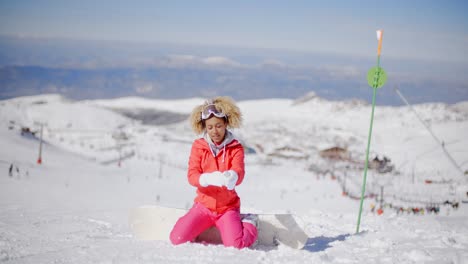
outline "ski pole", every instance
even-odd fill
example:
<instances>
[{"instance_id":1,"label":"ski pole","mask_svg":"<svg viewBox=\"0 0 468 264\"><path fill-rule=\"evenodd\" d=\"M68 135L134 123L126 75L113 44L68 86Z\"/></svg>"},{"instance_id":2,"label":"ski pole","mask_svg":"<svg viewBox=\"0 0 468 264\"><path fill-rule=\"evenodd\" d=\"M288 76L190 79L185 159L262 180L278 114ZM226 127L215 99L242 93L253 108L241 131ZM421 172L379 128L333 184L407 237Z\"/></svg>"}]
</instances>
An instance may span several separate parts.
<instances>
[{"instance_id":1,"label":"ski pole","mask_svg":"<svg viewBox=\"0 0 468 264\"><path fill-rule=\"evenodd\" d=\"M369 70L367 76L367 80L369 85L373 88L372 107L371 115L370 124L368 135L364 173L361 194L359 212L356 233L359 233L363 204L365 193L367 175L369 155L373 124L375 105L376 93L377 89L382 87L386 81L387 77L385 72L380 66L380 60L382 41L383 34L383 30L377 30L378 47L377 54L377 65Z\"/></svg>"}]
</instances>

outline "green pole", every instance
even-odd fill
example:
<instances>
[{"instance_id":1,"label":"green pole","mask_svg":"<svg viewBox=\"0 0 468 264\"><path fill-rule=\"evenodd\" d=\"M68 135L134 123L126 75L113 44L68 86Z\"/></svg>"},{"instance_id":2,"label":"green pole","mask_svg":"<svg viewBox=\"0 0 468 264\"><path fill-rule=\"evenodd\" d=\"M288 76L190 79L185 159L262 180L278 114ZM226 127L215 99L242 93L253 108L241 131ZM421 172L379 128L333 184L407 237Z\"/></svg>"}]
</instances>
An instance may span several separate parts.
<instances>
[{"instance_id":1,"label":"green pole","mask_svg":"<svg viewBox=\"0 0 468 264\"><path fill-rule=\"evenodd\" d=\"M372 107L370 123L368 135L368 139L367 143L365 163L363 181L361 193L359 212L356 233L359 233L362 212L366 186L367 175L369 158L369 154L372 132L374 116L376 95L377 89L383 86L387 79L385 71L380 67L380 54L382 41L382 37L383 31L378 32L378 38L379 42L378 51L377 62L377 66L370 69L367 76L368 84L373 88Z\"/></svg>"},{"instance_id":2,"label":"green pole","mask_svg":"<svg viewBox=\"0 0 468 264\"><path fill-rule=\"evenodd\" d=\"M366 155L364 172L362 189L361 194L359 213L357 226L356 231L356 233L359 233L359 230L361 219L363 204L365 194L366 184L367 174L368 168L369 152L371 140L372 130L373 126L373 122L375 106L375 101L377 88L373 87L372 107L370 125L368 135L368 139L366 151Z\"/></svg>"}]
</instances>

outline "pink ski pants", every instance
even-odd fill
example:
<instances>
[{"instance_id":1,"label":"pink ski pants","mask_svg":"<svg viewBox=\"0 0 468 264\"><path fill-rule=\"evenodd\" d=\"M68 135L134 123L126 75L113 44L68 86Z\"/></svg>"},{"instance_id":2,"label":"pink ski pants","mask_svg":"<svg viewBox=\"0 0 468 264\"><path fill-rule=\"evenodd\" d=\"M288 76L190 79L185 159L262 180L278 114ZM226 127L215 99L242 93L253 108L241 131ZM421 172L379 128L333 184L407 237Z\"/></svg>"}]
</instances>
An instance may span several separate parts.
<instances>
[{"instance_id":1,"label":"pink ski pants","mask_svg":"<svg viewBox=\"0 0 468 264\"><path fill-rule=\"evenodd\" d=\"M220 233L224 245L228 247L242 248L251 246L257 240L257 230L255 226L250 223L241 222L239 210L230 210L222 214L219 214L212 212L200 203L196 203L187 213L178 220L170 234L170 239L173 244L176 245L188 242L194 241L196 237L204 231L212 226L216 226Z\"/></svg>"}]
</instances>

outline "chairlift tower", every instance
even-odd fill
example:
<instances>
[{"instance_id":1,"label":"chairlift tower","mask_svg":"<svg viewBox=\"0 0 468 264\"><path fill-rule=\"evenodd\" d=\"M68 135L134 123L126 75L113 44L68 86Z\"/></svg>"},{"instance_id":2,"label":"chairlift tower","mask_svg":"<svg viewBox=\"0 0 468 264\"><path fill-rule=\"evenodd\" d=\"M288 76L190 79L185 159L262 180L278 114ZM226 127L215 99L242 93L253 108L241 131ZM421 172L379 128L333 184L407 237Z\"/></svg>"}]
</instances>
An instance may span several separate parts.
<instances>
[{"instance_id":1,"label":"chairlift tower","mask_svg":"<svg viewBox=\"0 0 468 264\"><path fill-rule=\"evenodd\" d=\"M39 151L38 155L37 164L42 164L42 153L43 137L43 129L44 123L42 122L34 122L35 124L40 126L40 138Z\"/></svg>"}]
</instances>

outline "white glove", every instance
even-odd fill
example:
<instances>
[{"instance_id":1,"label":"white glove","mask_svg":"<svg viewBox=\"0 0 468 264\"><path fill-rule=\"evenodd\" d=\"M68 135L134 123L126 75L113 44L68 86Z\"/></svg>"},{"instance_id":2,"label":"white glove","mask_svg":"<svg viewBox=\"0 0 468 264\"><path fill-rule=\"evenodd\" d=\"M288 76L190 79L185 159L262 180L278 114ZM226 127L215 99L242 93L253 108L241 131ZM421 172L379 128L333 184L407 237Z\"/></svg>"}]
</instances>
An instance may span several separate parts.
<instances>
[{"instance_id":1,"label":"white glove","mask_svg":"<svg viewBox=\"0 0 468 264\"><path fill-rule=\"evenodd\" d=\"M233 170L228 170L223 173L225 177L225 186L228 188L226 189L232 190L235 188L238 178L238 174Z\"/></svg>"},{"instance_id":2,"label":"white glove","mask_svg":"<svg viewBox=\"0 0 468 264\"><path fill-rule=\"evenodd\" d=\"M215 171L211 173L202 173L199 179L199 183L202 187L206 187L209 185L221 187L225 185L226 178L222 173L218 171Z\"/></svg>"}]
</instances>

